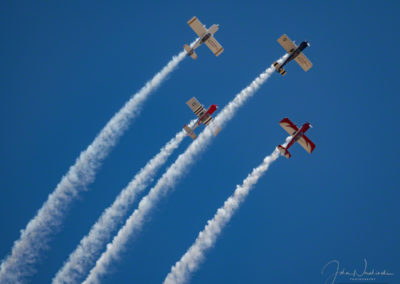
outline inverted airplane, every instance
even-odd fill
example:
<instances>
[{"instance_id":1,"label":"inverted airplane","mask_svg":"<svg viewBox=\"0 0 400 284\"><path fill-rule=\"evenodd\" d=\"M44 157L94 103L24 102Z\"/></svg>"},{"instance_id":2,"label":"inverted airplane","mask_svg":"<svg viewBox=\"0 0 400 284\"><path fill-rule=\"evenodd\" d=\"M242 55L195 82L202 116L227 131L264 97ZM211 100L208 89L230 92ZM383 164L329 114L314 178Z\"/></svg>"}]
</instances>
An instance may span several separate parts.
<instances>
[{"instance_id":1,"label":"inverted airplane","mask_svg":"<svg viewBox=\"0 0 400 284\"><path fill-rule=\"evenodd\" d=\"M304 134L311 126L312 125L308 122L304 123L302 127L300 129L292 122L287 118L283 118L279 123L281 127L289 133L292 137L288 144L287 144L286 148L280 145L278 145L278 149L282 155L289 159L291 155L288 150L295 142L298 142L307 152L311 154L315 148L315 144Z\"/></svg>"},{"instance_id":2,"label":"inverted airplane","mask_svg":"<svg viewBox=\"0 0 400 284\"><path fill-rule=\"evenodd\" d=\"M277 63L279 62L274 62L274 66L277 72L281 74L282 76L286 74L286 72L284 68L283 67L288 63L294 59L302 68L304 71L308 71L312 66L312 64L308 58L302 53L303 50L309 46L310 46L309 42L305 41L304 41L298 46L294 45L296 44L290 40L286 34L283 34L278 40L282 47L286 50L289 55L289 57L281 64Z\"/></svg>"},{"instance_id":3,"label":"inverted airplane","mask_svg":"<svg viewBox=\"0 0 400 284\"><path fill-rule=\"evenodd\" d=\"M204 124L206 126L210 124L212 120L213 119L211 115L217 110L217 105L213 104L206 110L203 105L201 105L195 97L194 97L185 103L189 106L189 107L195 114L198 118L198 119L193 127L190 127L187 125L184 126L184 130L186 131L187 135L191 137L192 139L196 139L197 135L194 133L194 129L196 129L200 124ZM218 128L215 132L214 135L216 136L219 132L222 129Z\"/></svg>"},{"instance_id":4,"label":"inverted airplane","mask_svg":"<svg viewBox=\"0 0 400 284\"><path fill-rule=\"evenodd\" d=\"M195 59L198 57L194 50L200 46L201 44L205 43L212 52L217 56L218 56L223 52L223 48L213 36L219 29L219 25L215 24L208 29L207 30L203 24L195 16L187 22L189 25L198 36L199 38L192 47L186 44L185 43L184 48L188 55Z\"/></svg>"}]
</instances>

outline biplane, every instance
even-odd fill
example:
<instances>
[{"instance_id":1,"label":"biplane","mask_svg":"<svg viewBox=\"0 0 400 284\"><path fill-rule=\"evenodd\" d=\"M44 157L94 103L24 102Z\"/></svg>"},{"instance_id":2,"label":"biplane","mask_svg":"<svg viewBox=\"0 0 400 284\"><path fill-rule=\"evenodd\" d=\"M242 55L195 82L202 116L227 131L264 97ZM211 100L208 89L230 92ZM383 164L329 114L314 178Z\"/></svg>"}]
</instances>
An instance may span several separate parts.
<instances>
[{"instance_id":1,"label":"biplane","mask_svg":"<svg viewBox=\"0 0 400 284\"><path fill-rule=\"evenodd\" d=\"M218 56L223 52L223 48L213 36L219 29L219 25L215 24L208 29L206 29L204 25L196 18L198 17L193 17L187 22L188 24L198 36L199 38L192 47L186 44L185 43L184 48L188 55L195 59L198 57L194 50L199 47L201 44L205 43L210 50L217 56Z\"/></svg>"}]
</instances>

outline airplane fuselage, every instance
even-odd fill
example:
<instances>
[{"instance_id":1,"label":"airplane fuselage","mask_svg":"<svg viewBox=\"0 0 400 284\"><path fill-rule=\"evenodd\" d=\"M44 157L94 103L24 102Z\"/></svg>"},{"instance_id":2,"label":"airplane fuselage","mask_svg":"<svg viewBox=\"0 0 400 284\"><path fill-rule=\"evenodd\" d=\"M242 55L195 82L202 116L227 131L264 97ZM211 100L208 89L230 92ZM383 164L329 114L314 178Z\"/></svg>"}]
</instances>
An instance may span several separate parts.
<instances>
[{"instance_id":1,"label":"airplane fuselage","mask_svg":"<svg viewBox=\"0 0 400 284\"><path fill-rule=\"evenodd\" d=\"M292 138L286 147L286 149L288 149L296 142L300 139L311 126L312 125L308 122L304 124L303 125L297 132L295 132L292 136Z\"/></svg>"},{"instance_id":2,"label":"airplane fuselage","mask_svg":"<svg viewBox=\"0 0 400 284\"><path fill-rule=\"evenodd\" d=\"M303 41L294 51L291 51L290 55L283 63L280 67L279 69L283 68L285 65L297 57L303 50L309 46L309 43L307 41Z\"/></svg>"},{"instance_id":3,"label":"airplane fuselage","mask_svg":"<svg viewBox=\"0 0 400 284\"><path fill-rule=\"evenodd\" d=\"M211 37L211 34L207 32L206 34L197 40L192 49L192 52L201 45L209 38Z\"/></svg>"},{"instance_id":4,"label":"airplane fuselage","mask_svg":"<svg viewBox=\"0 0 400 284\"><path fill-rule=\"evenodd\" d=\"M201 45L203 43L211 37L211 32L210 34L209 32L205 34L201 39Z\"/></svg>"},{"instance_id":5,"label":"airplane fuselage","mask_svg":"<svg viewBox=\"0 0 400 284\"><path fill-rule=\"evenodd\" d=\"M217 105L213 104L214 105L211 105L207 111L203 114L201 114L201 115L196 124L196 125L200 125L201 123L205 123L205 122L217 109Z\"/></svg>"},{"instance_id":6,"label":"airplane fuselage","mask_svg":"<svg viewBox=\"0 0 400 284\"><path fill-rule=\"evenodd\" d=\"M205 42L218 31L219 27L219 25L214 24L197 40L192 49L193 50L195 49Z\"/></svg>"},{"instance_id":7,"label":"airplane fuselage","mask_svg":"<svg viewBox=\"0 0 400 284\"><path fill-rule=\"evenodd\" d=\"M195 44L193 46L191 50L188 55L191 55L194 51L197 48L204 43L208 39L213 35L207 31L207 33L197 40Z\"/></svg>"}]
</instances>

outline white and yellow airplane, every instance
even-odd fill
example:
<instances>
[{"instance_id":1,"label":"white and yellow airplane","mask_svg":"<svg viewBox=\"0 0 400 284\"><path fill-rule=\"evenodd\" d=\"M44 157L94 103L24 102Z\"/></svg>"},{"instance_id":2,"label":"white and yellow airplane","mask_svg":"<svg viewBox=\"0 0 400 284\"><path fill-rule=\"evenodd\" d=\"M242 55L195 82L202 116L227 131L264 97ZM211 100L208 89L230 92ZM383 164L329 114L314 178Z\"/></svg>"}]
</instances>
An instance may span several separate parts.
<instances>
[{"instance_id":1,"label":"white and yellow airplane","mask_svg":"<svg viewBox=\"0 0 400 284\"><path fill-rule=\"evenodd\" d=\"M192 47L186 44L185 43L184 48L188 55L195 59L198 57L194 50L202 44L205 43L212 52L217 56L218 56L223 52L223 48L213 36L215 32L217 32L219 28L219 25L215 24L208 29L207 30L203 24L195 16L188 21L188 25L192 28L199 38Z\"/></svg>"},{"instance_id":2,"label":"white and yellow airplane","mask_svg":"<svg viewBox=\"0 0 400 284\"><path fill-rule=\"evenodd\" d=\"M286 72L284 68L283 67L288 63L294 59L301 67L304 71L308 71L312 66L312 64L310 61L302 52L306 47L310 46L309 42L305 41L304 41L298 46L294 45L296 44L290 40L286 34L283 34L278 40L282 47L286 50L289 55L289 57L281 64L277 63L279 62L274 62L274 66L277 72L281 74L282 76L286 74Z\"/></svg>"}]
</instances>

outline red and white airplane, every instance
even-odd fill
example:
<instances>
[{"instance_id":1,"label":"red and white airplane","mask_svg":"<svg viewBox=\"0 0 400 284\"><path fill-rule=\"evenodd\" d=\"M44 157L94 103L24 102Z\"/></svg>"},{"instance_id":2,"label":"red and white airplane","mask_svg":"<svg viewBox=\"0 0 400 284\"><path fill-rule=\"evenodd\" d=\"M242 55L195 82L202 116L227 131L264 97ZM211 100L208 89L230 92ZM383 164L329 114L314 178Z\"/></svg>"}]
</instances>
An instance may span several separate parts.
<instances>
[{"instance_id":1,"label":"red and white airplane","mask_svg":"<svg viewBox=\"0 0 400 284\"><path fill-rule=\"evenodd\" d=\"M287 144L286 148L280 145L278 145L278 149L281 153L281 154L287 158L288 158L292 157L288 150L295 142L298 142L307 152L311 154L315 147L315 144L304 134L311 126L312 125L308 122L304 123L302 127L300 129L292 122L287 118L283 118L279 123L281 127L289 133L292 137L292 138L288 144Z\"/></svg>"},{"instance_id":2,"label":"red and white airplane","mask_svg":"<svg viewBox=\"0 0 400 284\"><path fill-rule=\"evenodd\" d=\"M193 139L196 139L197 135L194 133L194 129L196 129L200 124L209 125L213 119L211 115L217 110L217 105L213 104L206 110L203 105L201 105L195 97L194 97L185 103L189 106L189 107L195 114L198 118L198 119L193 127L190 127L187 125L184 126L184 129L188 135L189 136ZM217 135L221 129L219 128L215 131L214 135Z\"/></svg>"}]
</instances>

